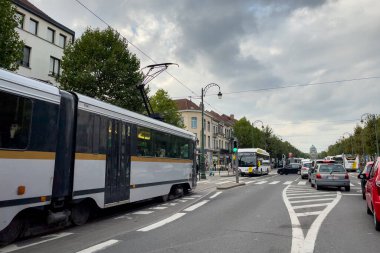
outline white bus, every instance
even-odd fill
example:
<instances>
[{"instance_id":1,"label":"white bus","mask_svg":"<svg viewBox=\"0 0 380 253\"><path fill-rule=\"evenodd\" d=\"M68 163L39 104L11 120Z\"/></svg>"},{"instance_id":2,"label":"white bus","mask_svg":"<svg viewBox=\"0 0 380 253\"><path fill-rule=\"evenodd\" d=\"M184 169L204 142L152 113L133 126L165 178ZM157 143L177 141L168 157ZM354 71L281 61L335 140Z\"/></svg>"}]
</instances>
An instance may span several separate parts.
<instances>
[{"instance_id":1,"label":"white bus","mask_svg":"<svg viewBox=\"0 0 380 253\"><path fill-rule=\"evenodd\" d=\"M241 176L245 176L262 175L269 174L270 170L270 154L266 151L262 149L258 148L246 148L242 149L238 149L238 155L239 171L241 175Z\"/></svg>"},{"instance_id":2,"label":"white bus","mask_svg":"<svg viewBox=\"0 0 380 253\"><path fill-rule=\"evenodd\" d=\"M0 245L10 243L22 233L24 225L31 213L45 216L50 224L68 222L78 225L84 224L93 210L95 210L156 197L166 199L169 194L180 194L196 187L195 158L195 134L162 122L76 93L64 91L50 85L0 69Z\"/></svg>"},{"instance_id":3,"label":"white bus","mask_svg":"<svg viewBox=\"0 0 380 253\"><path fill-rule=\"evenodd\" d=\"M335 161L337 163L342 164L347 171L352 171L354 172L358 170L360 165L359 162L359 156L352 155L348 154L343 154L341 155L337 155L330 158Z\"/></svg>"}]
</instances>

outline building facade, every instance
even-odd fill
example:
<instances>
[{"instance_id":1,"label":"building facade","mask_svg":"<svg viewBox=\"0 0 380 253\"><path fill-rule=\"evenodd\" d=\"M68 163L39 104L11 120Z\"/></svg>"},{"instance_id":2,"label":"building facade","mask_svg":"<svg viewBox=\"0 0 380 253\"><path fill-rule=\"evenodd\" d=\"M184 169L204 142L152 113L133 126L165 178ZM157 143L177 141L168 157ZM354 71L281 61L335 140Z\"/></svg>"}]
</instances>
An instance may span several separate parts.
<instances>
[{"instance_id":1,"label":"building facade","mask_svg":"<svg viewBox=\"0 0 380 253\"><path fill-rule=\"evenodd\" d=\"M316 148L313 144L310 148L310 158L314 160L318 158L318 153Z\"/></svg>"},{"instance_id":2,"label":"building facade","mask_svg":"<svg viewBox=\"0 0 380 253\"><path fill-rule=\"evenodd\" d=\"M24 41L23 59L21 60L19 69L16 72L22 75L30 77L47 82L51 83L58 86L55 78L61 74L61 60L63 55L63 51L66 45L73 42L75 38L75 32L54 20L35 6L26 0L12 0L16 8L16 18L18 23L17 32L19 33L20 39Z\"/></svg>"},{"instance_id":3,"label":"building facade","mask_svg":"<svg viewBox=\"0 0 380 253\"><path fill-rule=\"evenodd\" d=\"M230 156L233 138L233 125L235 121L233 115L229 116L225 115L219 115L218 113L211 111L205 111L204 116L204 133L205 141L204 145L205 149L205 160L209 166L215 163L219 166L226 166L230 161ZM202 126L201 121L202 116L201 113L201 107L190 100L186 99L180 99L175 101L180 112L185 126L185 129L195 134L198 140L197 145L198 152L200 152L201 142L201 130Z\"/></svg>"}]
</instances>

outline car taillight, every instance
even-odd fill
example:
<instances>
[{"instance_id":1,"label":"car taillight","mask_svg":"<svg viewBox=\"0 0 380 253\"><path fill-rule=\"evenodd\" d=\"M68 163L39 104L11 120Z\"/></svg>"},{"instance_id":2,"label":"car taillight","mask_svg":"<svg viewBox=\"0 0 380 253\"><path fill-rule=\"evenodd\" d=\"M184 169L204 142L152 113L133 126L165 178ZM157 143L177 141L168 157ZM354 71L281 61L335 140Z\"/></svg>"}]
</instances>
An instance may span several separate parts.
<instances>
[{"instance_id":1,"label":"car taillight","mask_svg":"<svg viewBox=\"0 0 380 253\"><path fill-rule=\"evenodd\" d=\"M319 179L323 178L320 176L322 175L318 173L317 175L316 173L316 178Z\"/></svg>"},{"instance_id":2,"label":"car taillight","mask_svg":"<svg viewBox=\"0 0 380 253\"><path fill-rule=\"evenodd\" d=\"M346 172L345 177L345 179L349 179L349 176Z\"/></svg>"}]
</instances>

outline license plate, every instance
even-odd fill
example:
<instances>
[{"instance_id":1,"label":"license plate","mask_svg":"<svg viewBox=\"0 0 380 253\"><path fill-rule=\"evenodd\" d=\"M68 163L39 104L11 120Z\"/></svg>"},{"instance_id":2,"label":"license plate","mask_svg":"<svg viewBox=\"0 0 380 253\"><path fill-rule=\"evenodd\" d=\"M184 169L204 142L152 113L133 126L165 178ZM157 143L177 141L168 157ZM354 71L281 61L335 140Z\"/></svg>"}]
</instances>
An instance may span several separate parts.
<instances>
[{"instance_id":1,"label":"license plate","mask_svg":"<svg viewBox=\"0 0 380 253\"><path fill-rule=\"evenodd\" d=\"M334 179L334 176L328 176L327 179Z\"/></svg>"},{"instance_id":2,"label":"license plate","mask_svg":"<svg viewBox=\"0 0 380 253\"><path fill-rule=\"evenodd\" d=\"M252 167L249 167L248 172L251 173L252 173Z\"/></svg>"}]
</instances>

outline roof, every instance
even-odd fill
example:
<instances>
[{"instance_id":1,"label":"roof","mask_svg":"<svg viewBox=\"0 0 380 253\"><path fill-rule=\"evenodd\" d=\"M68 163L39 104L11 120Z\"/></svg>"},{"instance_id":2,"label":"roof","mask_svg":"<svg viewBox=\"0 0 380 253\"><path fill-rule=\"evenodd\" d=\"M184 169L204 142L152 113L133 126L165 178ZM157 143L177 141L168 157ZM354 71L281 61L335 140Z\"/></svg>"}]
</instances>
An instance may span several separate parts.
<instances>
[{"instance_id":1,"label":"roof","mask_svg":"<svg viewBox=\"0 0 380 253\"><path fill-rule=\"evenodd\" d=\"M26 10L44 20L52 24L66 32L72 35L74 41L75 33L75 32L67 27L61 24L50 17L49 16L27 0L12 0L14 4Z\"/></svg>"},{"instance_id":2,"label":"roof","mask_svg":"<svg viewBox=\"0 0 380 253\"><path fill-rule=\"evenodd\" d=\"M238 153L242 153L249 152L256 153L269 156L270 155L266 150L258 148L239 148L238 151Z\"/></svg>"},{"instance_id":3,"label":"roof","mask_svg":"<svg viewBox=\"0 0 380 253\"><path fill-rule=\"evenodd\" d=\"M179 100L174 100L174 101L176 104L179 111L184 110L201 110L201 108L193 102L191 100L187 99L177 99Z\"/></svg>"}]
</instances>

